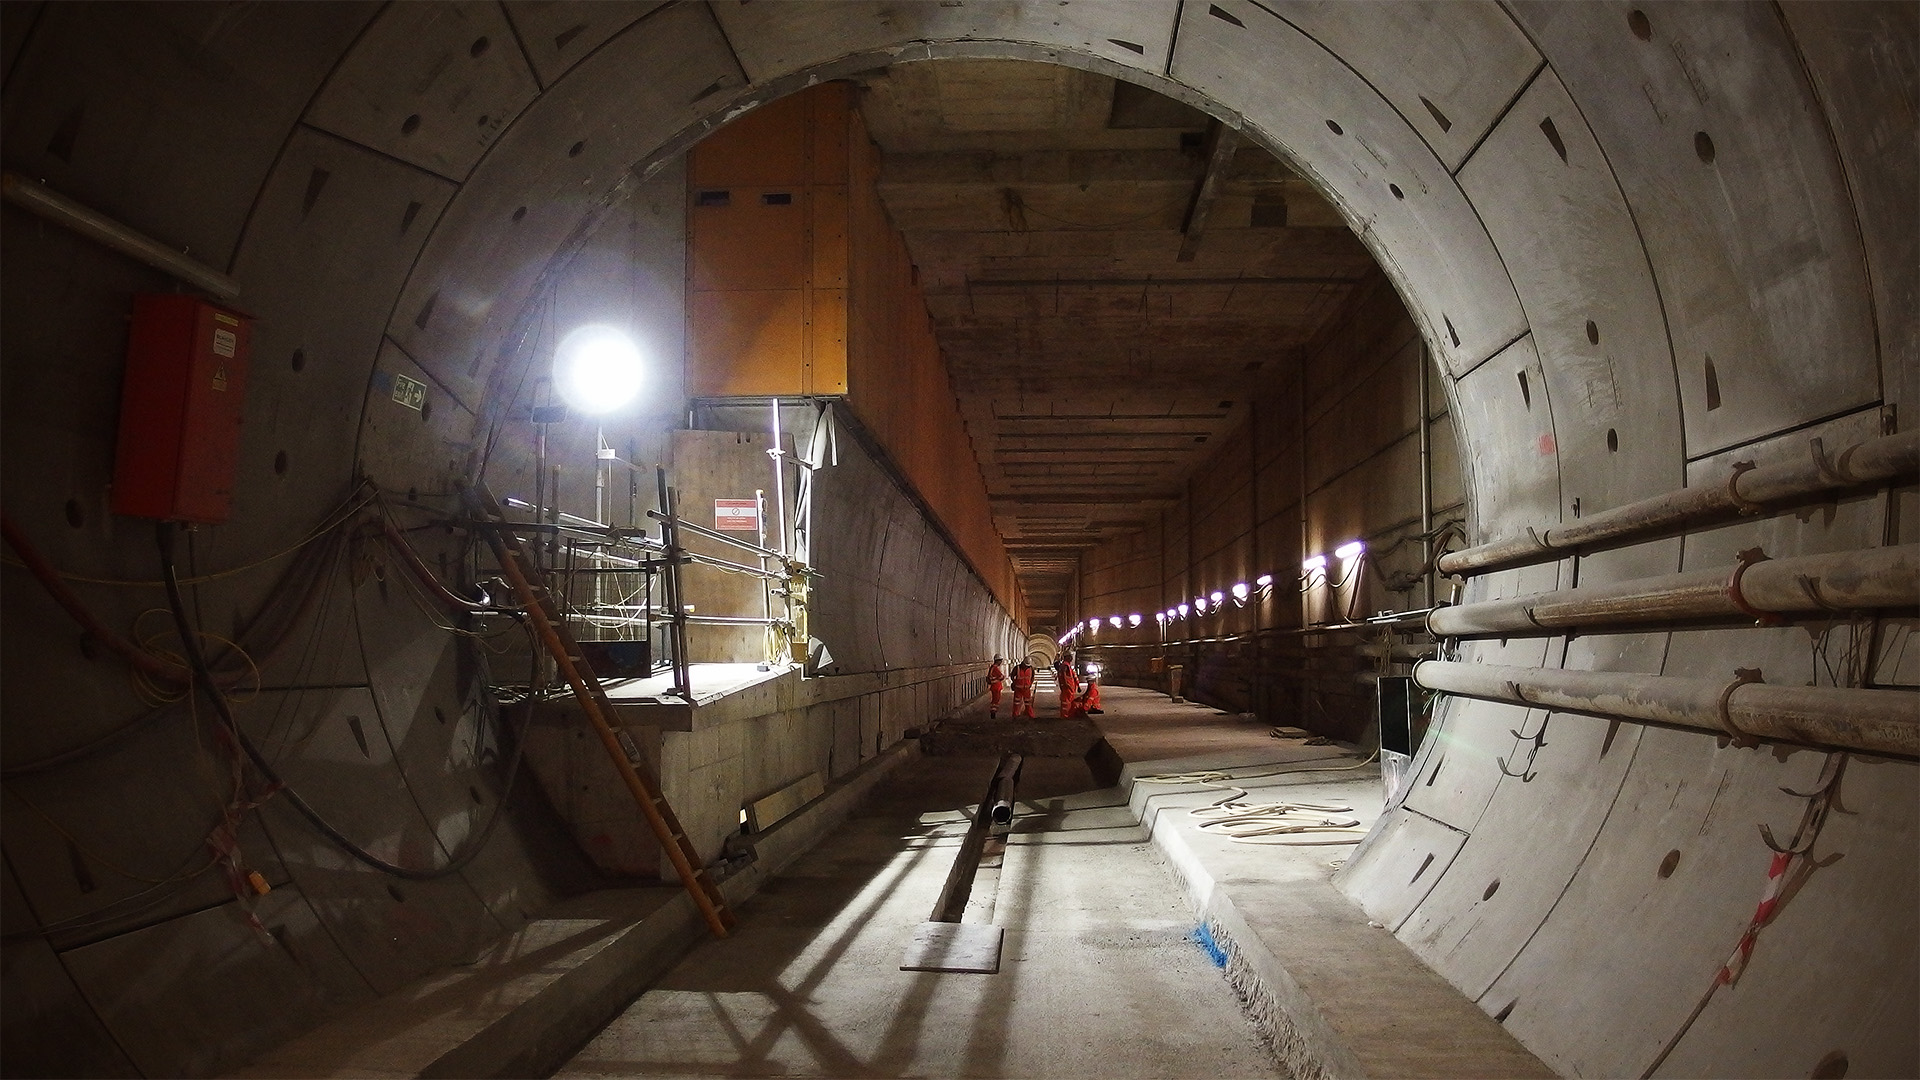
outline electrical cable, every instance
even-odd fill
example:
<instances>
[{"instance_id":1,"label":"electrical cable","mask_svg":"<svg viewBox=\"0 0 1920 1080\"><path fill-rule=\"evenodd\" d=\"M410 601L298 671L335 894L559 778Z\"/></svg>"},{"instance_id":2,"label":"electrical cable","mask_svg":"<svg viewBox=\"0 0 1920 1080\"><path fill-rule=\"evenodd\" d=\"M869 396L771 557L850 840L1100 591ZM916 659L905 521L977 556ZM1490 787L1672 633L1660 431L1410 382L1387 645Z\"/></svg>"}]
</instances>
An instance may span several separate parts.
<instances>
[{"instance_id":1,"label":"electrical cable","mask_svg":"<svg viewBox=\"0 0 1920 1080\"><path fill-rule=\"evenodd\" d=\"M213 682L198 645L197 635L189 621L181 595L173 551L174 523L159 522L156 533L170 608L174 616L193 676L193 687L207 696L215 708L221 726L276 793L282 795L307 822L342 851L371 868L405 880L424 881L440 879L458 872L474 859L484 847L498 821L520 761L524 744L525 724L516 741L503 793L485 825L463 850L441 867L423 870L394 864L366 850L321 816L297 791L289 787L234 719L226 697Z\"/></svg>"}]
</instances>

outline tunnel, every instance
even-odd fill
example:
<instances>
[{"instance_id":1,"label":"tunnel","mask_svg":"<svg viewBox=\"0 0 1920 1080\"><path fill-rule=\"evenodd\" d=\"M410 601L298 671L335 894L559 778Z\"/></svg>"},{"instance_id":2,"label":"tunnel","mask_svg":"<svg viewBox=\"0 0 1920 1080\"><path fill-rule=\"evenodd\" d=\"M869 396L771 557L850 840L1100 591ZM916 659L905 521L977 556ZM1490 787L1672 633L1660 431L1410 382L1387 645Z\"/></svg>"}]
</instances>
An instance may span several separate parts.
<instances>
[{"instance_id":1,"label":"tunnel","mask_svg":"<svg viewBox=\"0 0 1920 1080\"><path fill-rule=\"evenodd\" d=\"M4 414L4 1006L0 1068L11 1076L550 1075L671 967L667 989L730 985L699 943L793 911L861 912L870 894L783 869L874 832L873 805L958 835L994 768L935 783L936 747L992 742L988 664L1073 657L1142 746L1193 723L1354 765L1378 811L1292 883L1207 869L1185 854L1117 734L1066 758L1029 739L1023 815L1135 812L1139 849L1080 848L1077 873L1146 888L1205 987L1263 1049L1207 1075L1914 1076L1920 1072L1920 673L1915 416L1920 400L1920 30L1913 4L1220 0L709 0L70 4L0 4ZM328 1031L395 1018L514 949L544 964L629 892L654 898L573 1028L489 1020L489 1042L380 1073ZM555 360L608 352L638 357L637 398L565 385ZM996 1067L975 1040L943 1075L1134 1075L1071 1055ZM930 1074L886 1055L863 1058L827 1023L815 1075ZM1102 995L1071 984L1032 987L1063 1031L1102 1013ZM1357 951L1261 939L1262 920L1342 927ZM1056 962L1087 971L1148 947L1123 933ZM1201 1030L1172 1010L1131 1025L1148 1042Z\"/></svg>"}]
</instances>

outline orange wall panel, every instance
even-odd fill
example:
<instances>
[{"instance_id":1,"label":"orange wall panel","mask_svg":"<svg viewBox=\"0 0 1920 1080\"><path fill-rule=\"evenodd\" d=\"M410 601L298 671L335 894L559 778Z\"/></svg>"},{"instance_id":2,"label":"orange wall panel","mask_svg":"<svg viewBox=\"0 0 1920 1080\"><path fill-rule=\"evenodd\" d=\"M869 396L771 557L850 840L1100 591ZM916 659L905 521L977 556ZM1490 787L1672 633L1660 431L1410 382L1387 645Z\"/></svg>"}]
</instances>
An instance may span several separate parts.
<instances>
[{"instance_id":1,"label":"orange wall panel","mask_svg":"<svg viewBox=\"0 0 1920 1080\"><path fill-rule=\"evenodd\" d=\"M701 327L701 332L688 334L688 394L695 397L764 396L799 393L805 379L803 348L808 324L802 291L786 290L691 292L688 297L689 325Z\"/></svg>"},{"instance_id":2,"label":"orange wall panel","mask_svg":"<svg viewBox=\"0 0 1920 1080\"><path fill-rule=\"evenodd\" d=\"M745 113L694 146L688 153L688 182L693 187L724 187L730 185L803 185L809 181L807 161L809 147L808 130L811 92L799 93L771 102Z\"/></svg>"}]
</instances>

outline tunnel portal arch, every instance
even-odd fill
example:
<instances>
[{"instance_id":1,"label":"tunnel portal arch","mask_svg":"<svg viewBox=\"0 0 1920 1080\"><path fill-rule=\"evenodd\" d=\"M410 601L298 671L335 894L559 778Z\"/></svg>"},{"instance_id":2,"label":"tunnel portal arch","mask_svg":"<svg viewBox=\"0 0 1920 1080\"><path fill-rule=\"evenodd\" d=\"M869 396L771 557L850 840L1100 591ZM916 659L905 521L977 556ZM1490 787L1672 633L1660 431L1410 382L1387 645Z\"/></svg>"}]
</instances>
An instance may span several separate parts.
<instances>
[{"instance_id":1,"label":"tunnel portal arch","mask_svg":"<svg viewBox=\"0 0 1920 1080\"><path fill-rule=\"evenodd\" d=\"M728 118L807 84L891 64L963 57L1063 63L1144 85L1218 116L1296 167L1338 206L1398 288L1436 358L1458 427L1476 538L1508 536L1667 491L1789 432L1877 433L1887 405L1918 406L1913 132L1887 146L1871 118L1911 115L1912 51L1878 60L1844 48L1850 16L1818 7L1586 4L1281 5L1225 0L1186 4L670 4L587 19L486 5L390 5L371 15L255 12L255 42L288 50L267 84L286 123L218 147L150 145L83 175L36 150L20 166L82 177L92 199L229 267L261 321L259 410L306 414L287 433L294 478L243 477L240 499L278 499L285 516L226 542L237 551L280 544L320 517L361 463L378 463L388 487L442 490L529 362L547 287L607 204ZM1814 754L1742 755L1701 736L1634 729L1616 735L1560 721L1537 784L1492 769L1511 732L1546 722L1541 711L1456 701L1416 765L1420 791L1356 858L1398 869L1438 861L1439 871L1372 898L1408 945L1563 1073L1639 1073L1696 1003L1699 973L1720 962L1753 908L1752 823L1795 811L1776 792L1810 786ZM1858 1067L1897 1073L1915 1060L1913 1015L1912 767L1879 762L1848 772L1859 814L1828 825L1836 848L1850 851L1774 925L1736 1003L1705 1012L1669 1067L1751 1074L1800 1057L1812 1034L1847 1039ZM1747 659L1742 645L1671 657L1667 633L1538 639L1468 645L1464 657L1492 663L1651 672L1730 670ZM1579 560L1582 585L1677 571L1686 555L1678 538ZM396 424L367 376L400 372L433 385L449 406ZM1572 566L1552 563L1474 578L1468 600L1571 585ZM120 92L205 118L217 109L159 74L121 73ZM1700 878L1664 893L1650 880L1677 831L1716 855L1679 864ZM49 146L74 100L49 92L11 122ZM108 56L80 35L27 45L27 66ZM140 190L154 160L233 181ZM77 538L79 561L116 565L113 539ZM10 467L59 474L58 449L38 448ZM1887 925L1906 933L1871 957L1835 940L1883 941ZM87 400L68 427L93 430L105 403ZM49 11L37 36L80 16ZM346 358L302 373L304 355ZM1831 541L1792 533L1786 547ZM454 94L435 69L474 90Z\"/></svg>"}]
</instances>

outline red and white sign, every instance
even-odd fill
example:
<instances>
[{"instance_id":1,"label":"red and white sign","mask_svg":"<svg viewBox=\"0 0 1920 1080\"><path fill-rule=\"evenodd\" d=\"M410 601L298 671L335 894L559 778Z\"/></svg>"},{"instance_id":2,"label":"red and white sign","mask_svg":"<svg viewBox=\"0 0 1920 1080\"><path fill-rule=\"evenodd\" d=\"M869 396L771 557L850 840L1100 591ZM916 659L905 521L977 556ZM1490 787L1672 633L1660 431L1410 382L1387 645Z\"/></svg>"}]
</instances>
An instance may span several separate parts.
<instances>
[{"instance_id":1,"label":"red and white sign","mask_svg":"<svg viewBox=\"0 0 1920 1080\"><path fill-rule=\"evenodd\" d=\"M757 532L759 528L757 500L740 500L717 499L714 501L715 529L725 531L736 531Z\"/></svg>"}]
</instances>

